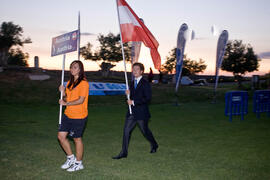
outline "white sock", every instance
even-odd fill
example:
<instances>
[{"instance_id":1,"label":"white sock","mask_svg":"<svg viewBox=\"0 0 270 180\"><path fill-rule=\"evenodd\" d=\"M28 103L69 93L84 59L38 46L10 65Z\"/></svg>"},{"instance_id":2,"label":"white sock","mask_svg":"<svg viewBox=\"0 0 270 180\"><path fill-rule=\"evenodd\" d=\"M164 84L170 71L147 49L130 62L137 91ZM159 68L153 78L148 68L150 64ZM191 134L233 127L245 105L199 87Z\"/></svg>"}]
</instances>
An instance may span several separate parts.
<instances>
[{"instance_id":1,"label":"white sock","mask_svg":"<svg viewBox=\"0 0 270 180\"><path fill-rule=\"evenodd\" d=\"M75 159L74 154L67 156L68 159L74 159L74 157Z\"/></svg>"},{"instance_id":2,"label":"white sock","mask_svg":"<svg viewBox=\"0 0 270 180\"><path fill-rule=\"evenodd\" d=\"M80 164L82 164L82 159L81 161L77 161L77 159L75 163Z\"/></svg>"}]
</instances>

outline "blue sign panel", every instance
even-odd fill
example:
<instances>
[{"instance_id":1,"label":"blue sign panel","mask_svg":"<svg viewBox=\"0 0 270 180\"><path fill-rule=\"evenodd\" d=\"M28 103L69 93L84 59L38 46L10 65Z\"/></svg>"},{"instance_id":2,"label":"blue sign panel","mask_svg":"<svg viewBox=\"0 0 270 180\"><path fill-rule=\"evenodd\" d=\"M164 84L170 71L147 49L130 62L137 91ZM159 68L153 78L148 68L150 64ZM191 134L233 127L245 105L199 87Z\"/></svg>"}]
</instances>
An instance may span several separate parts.
<instances>
[{"instance_id":1,"label":"blue sign panel","mask_svg":"<svg viewBox=\"0 0 270 180\"><path fill-rule=\"evenodd\" d=\"M176 84L176 89L175 87L176 92L178 91L178 87L181 81L182 67L183 63L184 53L186 43L185 34L188 29L188 25L185 23L183 24L182 24L178 32L177 42L176 53L176 72L175 76Z\"/></svg>"},{"instance_id":2,"label":"blue sign panel","mask_svg":"<svg viewBox=\"0 0 270 180\"><path fill-rule=\"evenodd\" d=\"M89 95L123 95L125 94L126 86L125 84L115 83L104 83L94 82L90 82L89 85Z\"/></svg>"},{"instance_id":3,"label":"blue sign panel","mask_svg":"<svg viewBox=\"0 0 270 180\"><path fill-rule=\"evenodd\" d=\"M76 30L53 38L52 41L51 57L52 56L56 56L62 54L63 54L78 50L77 49L78 40L77 42L78 36L78 30Z\"/></svg>"},{"instance_id":4,"label":"blue sign panel","mask_svg":"<svg viewBox=\"0 0 270 180\"><path fill-rule=\"evenodd\" d=\"M241 120L245 119L244 118L244 115L248 113L248 95L247 91L230 91L225 94L225 115L230 117L229 118L229 119L232 123L232 116L235 115L241 115Z\"/></svg>"},{"instance_id":5,"label":"blue sign panel","mask_svg":"<svg viewBox=\"0 0 270 180\"><path fill-rule=\"evenodd\" d=\"M253 101L253 112L256 113L257 118L260 118L260 113L262 113L267 112L269 117L270 117L270 90L258 90L254 92Z\"/></svg>"},{"instance_id":6,"label":"blue sign panel","mask_svg":"<svg viewBox=\"0 0 270 180\"><path fill-rule=\"evenodd\" d=\"M126 88L126 84L118 83L111 83L93 82L89 82L89 95L124 95L125 93ZM64 86L66 86L67 82L66 83L65 81Z\"/></svg>"}]
</instances>

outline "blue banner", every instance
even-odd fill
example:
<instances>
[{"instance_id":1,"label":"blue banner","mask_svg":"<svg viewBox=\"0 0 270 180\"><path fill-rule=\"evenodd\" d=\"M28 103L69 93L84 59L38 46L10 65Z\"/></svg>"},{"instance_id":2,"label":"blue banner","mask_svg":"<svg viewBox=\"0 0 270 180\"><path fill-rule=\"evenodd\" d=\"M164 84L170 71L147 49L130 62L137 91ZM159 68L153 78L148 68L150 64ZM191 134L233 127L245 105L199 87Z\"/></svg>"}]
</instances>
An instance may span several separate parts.
<instances>
[{"instance_id":1,"label":"blue banner","mask_svg":"<svg viewBox=\"0 0 270 180\"><path fill-rule=\"evenodd\" d=\"M179 30L178 35L177 41L176 56L176 75L175 73L176 86L175 90L177 93L181 77L183 62L184 52L186 41L185 37L185 33L188 29L188 27L186 23L182 24Z\"/></svg>"},{"instance_id":2,"label":"blue banner","mask_svg":"<svg viewBox=\"0 0 270 180\"><path fill-rule=\"evenodd\" d=\"M111 83L93 82L89 82L89 95L124 95L125 93L126 88L126 84L122 83ZM66 86L67 82L66 83L65 81L64 86Z\"/></svg>"},{"instance_id":3,"label":"blue banner","mask_svg":"<svg viewBox=\"0 0 270 180\"><path fill-rule=\"evenodd\" d=\"M218 41L217 47L216 64L216 70L215 75L216 79L215 86L215 92L217 87L218 82L219 70L222 64L223 58L226 48L226 47L228 40L228 32L227 30L223 30L223 31L220 35Z\"/></svg>"},{"instance_id":4,"label":"blue banner","mask_svg":"<svg viewBox=\"0 0 270 180\"><path fill-rule=\"evenodd\" d=\"M52 43L51 56L56 56L61 54L65 54L74 51L78 50L77 49L78 40L79 34L78 30L76 30L71 32L52 38Z\"/></svg>"}]
</instances>

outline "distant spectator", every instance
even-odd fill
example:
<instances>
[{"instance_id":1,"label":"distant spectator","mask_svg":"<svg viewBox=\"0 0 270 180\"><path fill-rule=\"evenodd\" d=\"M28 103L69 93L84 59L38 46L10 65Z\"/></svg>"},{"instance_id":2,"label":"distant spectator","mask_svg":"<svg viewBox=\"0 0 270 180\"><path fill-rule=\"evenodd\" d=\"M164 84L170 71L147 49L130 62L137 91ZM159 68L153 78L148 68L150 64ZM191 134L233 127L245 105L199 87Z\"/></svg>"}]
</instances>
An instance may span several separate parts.
<instances>
[{"instance_id":1,"label":"distant spectator","mask_svg":"<svg viewBox=\"0 0 270 180\"><path fill-rule=\"evenodd\" d=\"M153 77L154 77L153 72L151 67L150 70L150 71L148 75L148 82L151 83L152 83Z\"/></svg>"},{"instance_id":2,"label":"distant spectator","mask_svg":"<svg viewBox=\"0 0 270 180\"><path fill-rule=\"evenodd\" d=\"M159 69L159 83L162 83L163 79L163 75L161 71Z\"/></svg>"}]
</instances>

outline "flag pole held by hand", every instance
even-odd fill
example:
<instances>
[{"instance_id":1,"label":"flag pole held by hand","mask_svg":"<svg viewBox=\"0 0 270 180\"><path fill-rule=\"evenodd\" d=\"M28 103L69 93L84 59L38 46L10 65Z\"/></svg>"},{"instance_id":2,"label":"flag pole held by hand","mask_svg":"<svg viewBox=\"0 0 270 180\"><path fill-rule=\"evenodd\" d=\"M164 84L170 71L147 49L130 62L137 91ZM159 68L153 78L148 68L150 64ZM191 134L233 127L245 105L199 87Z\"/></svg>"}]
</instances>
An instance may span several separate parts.
<instances>
[{"instance_id":1,"label":"flag pole held by hand","mask_svg":"<svg viewBox=\"0 0 270 180\"><path fill-rule=\"evenodd\" d=\"M118 20L120 32L120 37L122 50L125 72L126 86L128 91L128 86L126 68L125 58L124 54L123 43L128 42L143 42L146 47L150 48L150 52L155 68L159 70L161 65L161 58L158 52L158 48L159 44L152 34L145 25L130 7L125 0L116 0L117 12L118 16ZM130 112L131 114L131 106L129 106ZM131 99L127 95L128 100Z\"/></svg>"},{"instance_id":2,"label":"flag pole held by hand","mask_svg":"<svg viewBox=\"0 0 270 180\"><path fill-rule=\"evenodd\" d=\"M61 83L62 87L64 83L64 78L65 64L65 60L66 54L64 54L63 57L62 72ZM61 124L62 116L62 105L60 104L59 119L59 126ZM60 98L62 101L63 97L63 91L61 91Z\"/></svg>"},{"instance_id":3,"label":"flag pole held by hand","mask_svg":"<svg viewBox=\"0 0 270 180\"><path fill-rule=\"evenodd\" d=\"M120 41L122 52L124 66L124 70L126 85L126 90L129 90L128 80L127 76L127 72L125 58L124 49L122 39L121 28L120 23L120 19L118 7L118 1L116 0L116 4L118 17L118 20L120 32ZM129 113L132 114L131 104L130 106L129 104ZM127 99L130 100L130 96L131 95L127 94Z\"/></svg>"}]
</instances>

